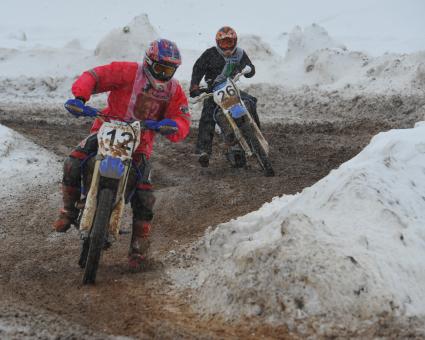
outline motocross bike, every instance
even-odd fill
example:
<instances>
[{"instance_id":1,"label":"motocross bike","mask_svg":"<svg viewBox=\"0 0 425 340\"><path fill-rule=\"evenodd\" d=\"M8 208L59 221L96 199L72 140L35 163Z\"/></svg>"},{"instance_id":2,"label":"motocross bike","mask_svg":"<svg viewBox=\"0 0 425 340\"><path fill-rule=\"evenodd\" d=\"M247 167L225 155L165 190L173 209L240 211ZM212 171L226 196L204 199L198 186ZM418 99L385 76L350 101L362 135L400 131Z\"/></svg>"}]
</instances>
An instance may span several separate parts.
<instances>
[{"instance_id":1,"label":"motocross bike","mask_svg":"<svg viewBox=\"0 0 425 340\"><path fill-rule=\"evenodd\" d=\"M240 91L236 83L243 74L250 72L249 68L235 75L233 78L227 78L213 85L212 90L205 88L200 88L201 94L197 97L190 99L191 103L197 103L209 97L213 97L214 101L218 106L218 110L214 113L214 118L223 133L227 145L229 150L228 155L233 153L237 159L232 159L236 167L243 167L246 163L246 159L255 156L266 176L274 176L274 171L269 158L269 145L245 105L241 97Z\"/></svg>"},{"instance_id":2,"label":"motocross bike","mask_svg":"<svg viewBox=\"0 0 425 340\"><path fill-rule=\"evenodd\" d=\"M81 115L101 118L104 122L97 133L98 145L98 152L91 158L95 164L91 167L87 167L90 171L83 171L83 198L78 202L76 207L80 209L78 221L81 241L81 248L79 262L80 267L84 269L83 284L93 284L95 281L102 250L118 239L120 232L120 222L124 209L125 204L130 200L131 193L126 190L132 166L132 157L140 142L140 131L147 129L161 132L161 129L174 129L170 127L158 127L157 122L151 120L127 122L113 119L118 117L108 115L109 122L103 119L104 115L92 107L86 106L82 109L78 107L65 104L65 108L69 111L81 111ZM87 193L86 187L90 187Z\"/></svg>"}]
</instances>

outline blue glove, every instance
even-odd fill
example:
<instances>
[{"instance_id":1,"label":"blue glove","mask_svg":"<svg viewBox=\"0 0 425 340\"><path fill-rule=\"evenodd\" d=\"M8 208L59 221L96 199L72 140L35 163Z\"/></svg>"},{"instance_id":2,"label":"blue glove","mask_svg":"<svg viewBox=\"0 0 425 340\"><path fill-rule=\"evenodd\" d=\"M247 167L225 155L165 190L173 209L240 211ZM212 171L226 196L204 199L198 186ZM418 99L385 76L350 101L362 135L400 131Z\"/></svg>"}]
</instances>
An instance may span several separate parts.
<instances>
[{"instance_id":1,"label":"blue glove","mask_svg":"<svg viewBox=\"0 0 425 340\"><path fill-rule=\"evenodd\" d=\"M83 101L79 99L68 99L64 105L65 108L73 115L78 118L79 117L83 115L85 105Z\"/></svg>"},{"instance_id":2,"label":"blue glove","mask_svg":"<svg viewBox=\"0 0 425 340\"><path fill-rule=\"evenodd\" d=\"M148 129L153 130L162 134L163 135L169 135L173 134L178 131L177 123L173 120L167 118L160 121L148 120L144 120L144 124Z\"/></svg>"},{"instance_id":3,"label":"blue glove","mask_svg":"<svg viewBox=\"0 0 425 340\"><path fill-rule=\"evenodd\" d=\"M163 135L171 135L177 132L178 130L177 124L174 120L166 118L158 122L158 129L157 131Z\"/></svg>"}]
</instances>

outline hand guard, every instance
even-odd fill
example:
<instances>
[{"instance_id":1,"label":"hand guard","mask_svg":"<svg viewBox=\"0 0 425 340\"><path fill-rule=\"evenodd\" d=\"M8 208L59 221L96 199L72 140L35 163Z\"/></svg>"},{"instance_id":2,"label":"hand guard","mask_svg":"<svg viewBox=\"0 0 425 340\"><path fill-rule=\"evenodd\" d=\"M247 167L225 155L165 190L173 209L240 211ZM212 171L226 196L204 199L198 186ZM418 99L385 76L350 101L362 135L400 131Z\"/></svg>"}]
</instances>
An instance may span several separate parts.
<instances>
[{"instance_id":1,"label":"hand guard","mask_svg":"<svg viewBox=\"0 0 425 340\"><path fill-rule=\"evenodd\" d=\"M95 117L98 113L98 111L90 106L86 106L82 100L77 98L73 99L68 99L64 105L67 110L73 115L78 118L78 117L83 116Z\"/></svg>"},{"instance_id":2,"label":"hand guard","mask_svg":"<svg viewBox=\"0 0 425 340\"><path fill-rule=\"evenodd\" d=\"M96 117L98 114L98 110L96 110L96 109L89 106L84 106L83 113L84 116L92 117Z\"/></svg>"},{"instance_id":3,"label":"hand guard","mask_svg":"<svg viewBox=\"0 0 425 340\"><path fill-rule=\"evenodd\" d=\"M248 65L247 64L241 72L244 76L248 78L250 73L252 72L252 68Z\"/></svg>"},{"instance_id":4,"label":"hand guard","mask_svg":"<svg viewBox=\"0 0 425 340\"><path fill-rule=\"evenodd\" d=\"M166 118L160 121L146 120L145 119L144 124L148 129L153 130L162 134L163 135L170 135L176 133L178 130L177 124L174 120Z\"/></svg>"},{"instance_id":5,"label":"hand guard","mask_svg":"<svg viewBox=\"0 0 425 340\"><path fill-rule=\"evenodd\" d=\"M64 106L71 114L78 118L79 117L83 115L84 115L84 108L85 106L83 101L79 99L69 99L65 102Z\"/></svg>"}]
</instances>

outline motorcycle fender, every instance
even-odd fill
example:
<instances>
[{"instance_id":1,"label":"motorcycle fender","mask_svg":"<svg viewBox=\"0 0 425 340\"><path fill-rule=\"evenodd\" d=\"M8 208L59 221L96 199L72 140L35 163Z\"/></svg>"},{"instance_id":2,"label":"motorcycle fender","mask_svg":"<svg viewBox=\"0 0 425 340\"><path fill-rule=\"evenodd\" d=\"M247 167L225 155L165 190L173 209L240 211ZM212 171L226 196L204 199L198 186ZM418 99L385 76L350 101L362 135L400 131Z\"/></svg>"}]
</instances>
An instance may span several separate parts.
<instances>
[{"instance_id":1,"label":"motorcycle fender","mask_svg":"<svg viewBox=\"0 0 425 340\"><path fill-rule=\"evenodd\" d=\"M229 111L232 117L235 119L241 118L243 116L247 114L247 111L245 107L239 104L237 104L229 108Z\"/></svg>"},{"instance_id":2,"label":"motorcycle fender","mask_svg":"<svg viewBox=\"0 0 425 340\"><path fill-rule=\"evenodd\" d=\"M116 179L120 179L123 175L125 172L125 167L121 159L116 157L106 156L101 162L99 168L99 172L101 176L108 178Z\"/></svg>"},{"instance_id":3,"label":"motorcycle fender","mask_svg":"<svg viewBox=\"0 0 425 340\"><path fill-rule=\"evenodd\" d=\"M92 179L89 191L87 195L84 209L82 217L80 223L80 232L89 232L93 223L94 218L96 210L97 202L97 197L99 181L100 178L99 171L100 160L96 160L94 168L93 173Z\"/></svg>"}]
</instances>

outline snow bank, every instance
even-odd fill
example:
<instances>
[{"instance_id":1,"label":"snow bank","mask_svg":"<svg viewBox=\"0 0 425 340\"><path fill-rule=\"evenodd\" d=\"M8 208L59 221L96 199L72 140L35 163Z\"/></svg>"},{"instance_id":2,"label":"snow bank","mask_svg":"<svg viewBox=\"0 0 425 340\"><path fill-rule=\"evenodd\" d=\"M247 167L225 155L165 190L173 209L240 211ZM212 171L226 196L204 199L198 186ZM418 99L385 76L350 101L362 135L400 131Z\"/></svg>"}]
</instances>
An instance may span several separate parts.
<instances>
[{"instance_id":1,"label":"snow bank","mask_svg":"<svg viewBox=\"0 0 425 340\"><path fill-rule=\"evenodd\" d=\"M157 38L158 34L156 30L150 23L147 15L143 14L136 17L127 25L122 28L116 28L104 37L98 44L95 51L82 49L80 40L73 39L64 44L64 48L44 48L38 47L26 50L0 48L0 92L1 96L0 104L7 106L12 103L44 103L44 107L49 107L54 103L61 103L71 95L71 86L76 77L86 70L116 60L142 61L144 52L149 42Z\"/></svg>"},{"instance_id":2,"label":"snow bank","mask_svg":"<svg viewBox=\"0 0 425 340\"><path fill-rule=\"evenodd\" d=\"M99 42L95 50L95 55L105 60L113 61L118 59L127 60L137 60L141 61L143 58L143 53L151 41L156 39L160 36L157 31L150 22L147 14L143 14L138 16L137 16L127 25L122 28L118 28L113 30Z\"/></svg>"},{"instance_id":3,"label":"snow bank","mask_svg":"<svg viewBox=\"0 0 425 340\"><path fill-rule=\"evenodd\" d=\"M373 57L364 52L356 51L349 51L346 46L333 39L322 26L315 24L302 28L296 26L288 37L288 46L283 64L276 71L277 76L272 82L278 82L292 88L304 86L313 86L329 91L342 90L348 93L363 93L384 94L399 92L406 94L419 93L423 91L425 76L425 52L418 52L411 54L385 54L379 57Z\"/></svg>"},{"instance_id":4,"label":"snow bank","mask_svg":"<svg viewBox=\"0 0 425 340\"><path fill-rule=\"evenodd\" d=\"M197 252L200 262L187 272L174 274L176 281L198 289L199 308L208 313L219 313L230 318L238 318L244 315L260 317L269 322L294 326L295 322L307 322L319 333L334 326L353 329L382 317L425 317L425 261L425 123L420 123L414 129L396 130L378 134L360 154L311 187L296 195L277 198L256 211L208 231L200 244Z\"/></svg>"},{"instance_id":5,"label":"snow bank","mask_svg":"<svg viewBox=\"0 0 425 340\"><path fill-rule=\"evenodd\" d=\"M326 30L322 27L316 24L309 25L303 30L300 26L296 26L291 32L289 36L287 49L285 59L287 62L299 59L305 57L314 52L321 49L330 49L334 48L344 50L348 49L344 45L331 38Z\"/></svg>"},{"instance_id":6,"label":"snow bank","mask_svg":"<svg viewBox=\"0 0 425 340\"><path fill-rule=\"evenodd\" d=\"M423 89L425 85L425 52L399 55L388 54L375 58L363 52L347 50L346 46L331 37L323 27L313 24L302 29L298 26L288 35L288 46L285 57L282 49L275 44L271 47L262 36L240 34L240 46L245 49L256 67L257 72L255 77L249 79L241 78L242 88L251 84L252 94L259 98L259 109L262 115L266 115L268 120L280 120L289 117L288 110L297 112L297 119L304 119L298 113L306 111L310 102L332 101L335 93L348 103L347 108L343 107L332 113L327 107L314 108L313 112L320 120L325 116L329 120L350 116L357 116L357 98L364 97L364 115L375 114L375 106L368 105L369 99L383 106L392 106L392 96L399 95L401 103L408 101L415 95L415 101L423 97ZM64 40L60 48L37 47L24 49L0 48L0 104L2 109L17 108L21 105L32 106L36 103L43 111L53 106L58 107L71 95L71 84L84 70L116 60L133 60L141 61L148 42L158 37L158 31L150 22L145 13L136 17L126 26L114 29L99 42L95 51L82 48L82 41L76 38ZM186 84L190 80L193 64L203 51L203 46L195 45L191 48L182 49L182 66L176 71L176 78ZM417 109L409 107L408 111L397 110L396 119L403 120ZM200 116L199 109L195 107L194 117ZM266 82L272 92L264 92ZM356 110L351 110L351 100ZM313 92L318 94L311 98Z\"/></svg>"},{"instance_id":7,"label":"snow bank","mask_svg":"<svg viewBox=\"0 0 425 340\"><path fill-rule=\"evenodd\" d=\"M27 190L35 190L35 186L42 186L55 181L59 181L59 176L61 172L61 164L55 155L36 145L16 132L0 124L0 173L1 171L0 184L1 188L0 195L0 201L6 200L12 196L18 194L23 193Z\"/></svg>"},{"instance_id":8,"label":"snow bank","mask_svg":"<svg viewBox=\"0 0 425 340\"><path fill-rule=\"evenodd\" d=\"M280 55L272 49L270 45L263 40L260 36L254 35L241 35L238 40L239 46L243 48L246 52L252 61L257 60L272 60Z\"/></svg>"}]
</instances>

